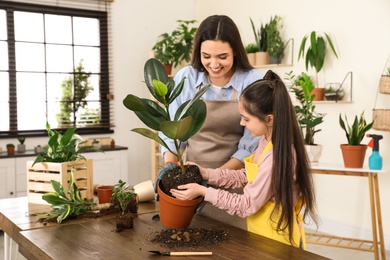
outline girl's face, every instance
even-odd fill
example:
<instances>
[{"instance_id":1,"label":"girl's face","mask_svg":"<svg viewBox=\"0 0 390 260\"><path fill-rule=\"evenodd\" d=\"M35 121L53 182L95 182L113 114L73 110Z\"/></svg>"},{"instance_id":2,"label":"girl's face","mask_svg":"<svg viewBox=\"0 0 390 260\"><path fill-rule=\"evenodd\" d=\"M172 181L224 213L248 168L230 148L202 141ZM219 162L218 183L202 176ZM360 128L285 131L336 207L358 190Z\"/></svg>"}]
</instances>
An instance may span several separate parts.
<instances>
[{"instance_id":1,"label":"girl's face","mask_svg":"<svg viewBox=\"0 0 390 260\"><path fill-rule=\"evenodd\" d=\"M250 132L252 136L265 136L267 140L270 140L272 132L273 119L273 115L267 115L266 120L268 122L264 122L260 120L256 117L248 113L247 112L244 107L243 102L240 98L240 100L238 104L238 109L241 116L240 124L241 126L245 126Z\"/></svg>"},{"instance_id":2,"label":"girl's face","mask_svg":"<svg viewBox=\"0 0 390 260\"><path fill-rule=\"evenodd\" d=\"M207 40L203 42L202 41L200 50L201 54L201 60L202 64L207 71L209 76L210 81L215 85L223 87L229 82L231 78L234 73L233 69L234 55L233 50L229 43L218 40L215 41L211 40Z\"/></svg>"}]
</instances>

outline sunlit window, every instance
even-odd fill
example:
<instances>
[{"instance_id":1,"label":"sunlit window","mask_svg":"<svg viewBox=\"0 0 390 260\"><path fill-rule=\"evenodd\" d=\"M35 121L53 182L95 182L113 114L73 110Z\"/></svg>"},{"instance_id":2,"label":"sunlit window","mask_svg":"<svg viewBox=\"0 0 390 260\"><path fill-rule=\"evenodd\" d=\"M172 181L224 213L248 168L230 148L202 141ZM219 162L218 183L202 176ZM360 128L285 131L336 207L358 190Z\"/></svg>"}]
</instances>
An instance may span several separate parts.
<instances>
[{"instance_id":1,"label":"sunlit window","mask_svg":"<svg viewBox=\"0 0 390 260\"><path fill-rule=\"evenodd\" d=\"M43 6L33 8L29 5L15 4L10 9L8 5L0 5L0 134L1 138L23 133L38 133L44 131L47 120L52 128L63 129L71 127L77 127L80 133L87 132L111 132L109 100L105 97L109 96L108 75L107 16L104 12L80 10Z\"/></svg>"}]
</instances>

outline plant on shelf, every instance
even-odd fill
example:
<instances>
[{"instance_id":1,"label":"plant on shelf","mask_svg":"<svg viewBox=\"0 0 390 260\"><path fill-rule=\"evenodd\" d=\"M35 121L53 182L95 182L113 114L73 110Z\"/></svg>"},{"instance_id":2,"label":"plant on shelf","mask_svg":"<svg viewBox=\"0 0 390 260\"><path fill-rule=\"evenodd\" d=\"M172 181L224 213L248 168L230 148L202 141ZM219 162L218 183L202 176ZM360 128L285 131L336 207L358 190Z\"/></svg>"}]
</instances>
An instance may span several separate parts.
<instances>
[{"instance_id":1,"label":"plant on shelf","mask_svg":"<svg viewBox=\"0 0 390 260\"><path fill-rule=\"evenodd\" d=\"M44 162L66 162L78 160L80 159L85 160L85 158L81 153L91 150L102 152L103 151L93 146L89 146L83 145L85 141L80 142L81 138L75 133L76 129L74 128L68 128L64 134L61 134L60 132L51 129L48 121L46 124L46 128L49 138L48 144L44 148L44 153L39 153L36 158L33 164Z\"/></svg>"},{"instance_id":2,"label":"plant on shelf","mask_svg":"<svg viewBox=\"0 0 390 260\"><path fill-rule=\"evenodd\" d=\"M280 29L281 31L281 17L277 15L276 14L273 18L271 15L270 22L268 23L267 30L267 51L272 59L275 59L275 63L279 64L280 63L283 56L284 51L285 47L285 44L281 36Z\"/></svg>"},{"instance_id":3,"label":"plant on shelf","mask_svg":"<svg viewBox=\"0 0 390 260\"><path fill-rule=\"evenodd\" d=\"M267 32L268 24L263 25L263 22L258 30L256 28L252 19L250 17L250 20L256 43L260 52L267 52L268 47L267 44L268 43L267 38Z\"/></svg>"},{"instance_id":4,"label":"plant on shelf","mask_svg":"<svg viewBox=\"0 0 390 260\"><path fill-rule=\"evenodd\" d=\"M183 154L180 149L181 143L187 140L201 129L205 120L207 112L206 105L204 101L200 99L204 92L210 88L209 84L200 89L192 99L187 101L180 106L174 115L170 115L169 110L169 106L180 94L184 85L184 77L175 87L175 82L169 78L167 73L164 68L163 64L156 59L152 58L147 61L144 66L144 76L146 85L151 95L155 99L140 98L132 94L128 94L123 101L124 106L135 113L138 118L149 128L136 128L131 130L153 140L166 148L178 158L179 167L173 169L166 172L159 183L158 190L160 201L160 219L163 224L169 228L187 227L190 223L196 207L202 198L186 201L184 203L192 206L181 207L174 209L169 209L172 205L177 206L179 201L182 206L184 202L174 198L168 195L171 188L175 188L179 185L190 182L202 183L202 178L200 173L198 167L184 166ZM172 149L159 137L158 132L162 133L169 138L173 140L175 146L175 150ZM173 218L177 217L183 217L182 222ZM174 212L174 216L170 216Z\"/></svg>"},{"instance_id":5,"label":"plant on shelf","mask_svg":"<svg viewBox=\"0 0 390 260\"><path fill-rule=\"evenodd\" d=\"M298 60L301 58L305 58L305 65L307 71L309 66L315 69L316 74L315 87L319 87L318 78L318 74L322 69L324 65L327 51L327 46L328 44L333 54L338 58L338 56L333 43L330 37L327 33L324 33L313 31L309 34L304 36L301 42L298 55ZM306 43L309 42L308 48L306 50Z\"/></svg>"},{"instance_id":6,"label":"plant on shelf","mask_svg":"<svg viewBox=\"0 0 390 260\"><path fill-rule=\"evenodd\" d=\"M245 48L245 50L247 54L249 62L252 66L255 66L256 60L256 52L260 51L259 50L257 44L253 43L249 43Z\"/></svg>"},{"instance_id":7,"label":"plant on shelf","mask_svg":"<svg viewBox=\"0 0 390 260\"><path fill-rule=\"evenodd\" d=\"M331 84L332 83L328 84L327 83L328 87L325 87L325 96L326 100L335 101L341 101L344 96L344 91L341 85L337 83Z\"/></svg>"},{"instance_id":8,"label":"plant on shelf","mask_svg":"<svg viewBox=\"0 0 390 260\"><path fill-rule=\"evenodd\" d=\"M311 79L307 74L303 72L299 75L295 76L291 70L287 75L286 79L290 81L291 85L290 90L294 93L297 100L299 104L294 106L298 121L301 128L305 143L305 144L310 145L315 145L314 138L315 134L322 130L317 128L319 124L323 123L324 114L315 112L316 107L313 103L315 95L310 92L315 88Z\"/></svg>"},{"instance_id":9,"label":"plant on shelf","mask_svg":"<svg viewBox=\"0 0 390 260\"><path fill-rule=\"evenodd\" d=\"M197 30L197 27L189 27L197 21L195 20L191 20L187 21L183 20L176 20L179 24L176 30L172 31L172 34L164 33L159 36L159 39L152 48L154 52L154 57L160 61L164 64L169 64L175 67L179 65L184 61L189 62L191 58L191 54L192 50L194 37Z\"/></svg>"},{"instance_id":10,"label":"plant on shelf","mask_svg":"<svg viewBox=\"0 0 390 260\"><path fill-rule=\"evenodd\" d=\"M9 155L13 155L15 150L15 145L10 143L6 145L7 150L7 154Z\"/></svg>"},{"instance_id":11,"label":"plant on shelf","mask_svg":"<svg viewBox=\"0 0 390 260\"><path fill-rule=\"evenodd\" d=\"M361 143L367 131L369 131L373 126L375 119L370 123L367 123L363 111L359 117L355 115L352 125L349 124L346 114L344 117L345 118L345 122L342 117L340 113L339 118L339 123L340 127L344 130L347 140L347 144L341 144L340 146L342 153L345 167L354 168L360 168L363 166L367 145L362 145Z\"/></svg>"}]
</instances>

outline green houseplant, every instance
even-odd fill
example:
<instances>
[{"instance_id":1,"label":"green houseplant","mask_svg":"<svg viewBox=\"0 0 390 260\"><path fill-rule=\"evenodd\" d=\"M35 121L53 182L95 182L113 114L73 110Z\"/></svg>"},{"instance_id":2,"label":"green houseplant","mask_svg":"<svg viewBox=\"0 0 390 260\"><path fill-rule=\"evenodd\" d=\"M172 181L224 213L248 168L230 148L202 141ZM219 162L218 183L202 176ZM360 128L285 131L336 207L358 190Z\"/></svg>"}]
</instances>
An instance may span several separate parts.
<instances>
[{"instance_id":1,"label":"green houseplant","mask_svg":"<svg viewBox=\"0 0 390 260\"><path fill-rule=\"evenodd\" d=\"M178 179L184 179L191 173L184 165L183 155L180 150L181 143L187 140L201 129L205 120L207 112L206 105L204 101L199 98L210 88L210 85L203 87L192 99L187 101L180 106L174 115L170 115L169 110L169 106L179 95L183 89L185 77L176 86L174 81L168 77L167 73L164 68L163 64L156 59L152 58L145 63L144 70L144 76L146 85L151 95L155 99L140 98L132 94L128 94L123 101L124 106L135 113L138 118L149 128L136 128L131 130L153 140L165 147L178 158L180 167L172 170L179 170L177 175L168 170L159 183L158 190L160 201L160 212L161 222L166 226L170 228L186 227L190 224L195 208L202 198L190 201L185 201L179 200L167 195L170 189L181 184L173 182L173 186L169 186L172 181L164 181L169 178ZM174 220L163 211L164 205L176 203L180 204L185 203L191 203L193 208L186 207L184 211L190 211L191 214L184 217L185 222L181 223ZM172 150L159 136L157 132L161 132L174 141L176 151ZM202 180L201 176L198 172L194 177L200 184ZM175 215L179 216L177 209L168 210ZM170 200L169 203L164 200L168 196ZM163 185L162 183L167 184L168 186Z\"/></svg>"},{"instance_id":2,"label":"green houseplant","mask_svg":"<svg viewBox=\"0 0 390 260\"><path fill-rule=\"evenodd\" d=\"M363 111L359 117L355 115L352 125L348 122L347 116L342 117L340 113L339 118L339 123L340 127L344 130L347 140L347 144L341 144L340 146L342 151L344 163L345 167L356 168L360 168L363 166L367 145L362 145L361 143L367 131L369 131L373 126L375 119L371 123L367 123Z\"/></svg>"},{"instance_id":3,"label":"green houseplant","mask_svg":"<svg viewBox=\"0 0 390 260\"><path fill-rule=\"evenodd\" d=\"M121 231L125 229L132 228L133 226L133 213L137 213L138 208L138 204L136 199L137 197L135 193L133 188L130 188L126 182L119 180L117 184L115 184L112 194L112 201L114 205L118 204L120 209L120 215L116 217L116 227L117 231Z\"/></svg>"},{"instance_id":4,"label":"green houseplant","mask_svg":"<svg viewBox=\"0 0 390 260\"><path fill-rule=\"evenodd\" d=\"M305 65L307 71L309 66L315 69L315 87L321 89L321 97L316 100L323 100L323 96L324 92L323 88L319 88L318 78L318 74L322 69L324 65L325 60L327 51L328 44L333 54L338 58L338 56L333 43L330 37L327 33L324 33L313 31L308 35L305 35L302 40L300 46L298 56L298 60L301 58L305 58ZM307 49L306 48L306 43L309 42Z\"/></svg>"},{"instance_id":5,"label":"green houseplant","mask_svg":"<svg viewBox=\"0 0 390 260\"><path fill-rule=\"evenodd\" d=\"M21 153L25 152L26 148L25 143L24 145L25 139L25 137L19 137L17 138L19 142L19 144L17 146L17 151Z\"/></svg>"},{"instance_id":6,"label":"green houseplant","mask_svg":"<svg viewBox=\"0 0 390 260\"><path fill-rule=\"evenodd\" d=\"M42 183L46 183L50 180L54 180L59 182L63 185L70 180L69 172L73 171L76 181L76 183L82 191L82 196L88 200L93 200L93 166L92 159L87 159L81 154L89 150L98 151L103 151L92 146L85 146L83 142L78 143L80 138L75 133L75 128L68 128L64 134L52 129L47 121L46 126L49 139L48 144L44 146L44 152L38 154L35 160L27 162L27 180L29 202L34 203L45 203L42 199L41 193L52 192L52 189L47 185L42 185ZM66 184L63 188L67 189Z\"/></svg>"},{"instance_id":7,"label":"green houseplant","mask_svg":"<svg viewBox=\"0 0 390 260\"><path fill-rule=\"evenodd\" d=\"M256 27L252 19L250 17L250 20L253 32L255 39L255 43L256 43L258 47L258 51L256 53L256 66L267 64L269 64L270 60L269 53L267 52L268 48L267 32L268 24L263 24L262 22L260 28L256 28Z\"/></svg>"},{"instance_id":8,"label":"green houseplant","mask_svg":"<svg viewBox=\"0 0 390 260\"><path fill-rule=\"evenodd\" d=\"M249 61L252 66L255 66L256 60L256 52L259 52L258 45L254 43L249 43L251 44L246 45L245 50L247 54L248 58Z\"/></svg>"},{"instance_id":9,"label":"green houseplant","mask_svg":"<svg viewBox=\"0 0 390 260\"><path fill-rule=\"evenodd\" d=\"M15 149L15 145L10 143L6 145L7 150L7 154L10 155L14 155Z\"/></svg>"},{"instance_id":10,"label":"green houseplant","mask_svg":"<svg viewBox=\"0 0 390 260\"><path fill-rule=\"evenodd\" d=\"M271 15L270 22L268 23L267 30L267 51L270 55L271 63L276 63L278 64L280 63L283 56L284 51L285 47L285 44L281 36L280 29L281 31L281 17L277 15L276 14L273 18ZM276 61L272 62L272 60Z\"/></svg>"},{"instance_id":11,"label":"green houseplant","mask_svg":"<svg viewBox=\"0 0 390 260\"><path fill-rule=\"evenodd\" d=\"M162 62L163 64L170 65L173 67L176 67L184 61L189 62L191 58L191 55L194 37L197 30L197 27L191 27L197 20L191 20L187 21L183 20L177 20L178 24L178 28L170 33L164 33L159 36L159 39L152 48L154 52L155 58ZM169 70L167 74L170 74Z\"/></svg>"}]
</instances>

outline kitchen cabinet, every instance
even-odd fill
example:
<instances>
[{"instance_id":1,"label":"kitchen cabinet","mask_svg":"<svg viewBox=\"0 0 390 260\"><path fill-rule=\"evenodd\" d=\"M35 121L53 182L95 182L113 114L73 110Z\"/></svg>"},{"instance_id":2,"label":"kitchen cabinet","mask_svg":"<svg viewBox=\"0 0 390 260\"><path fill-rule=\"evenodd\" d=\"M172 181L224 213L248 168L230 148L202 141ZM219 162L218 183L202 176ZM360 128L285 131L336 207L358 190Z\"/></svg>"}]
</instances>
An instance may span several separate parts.
<instances>
[{"instance_id":1,"label":"kitchen cabinet","mask_svg":"<svg viewBox=\"0 0 390 260\"><path fill-rule=\"evenodd\" d=\"M27 161L34 161L37 155L32 151L27 151L23 155L19 155L16 153L14 157L7 156L2 153L0 157L0 199L15 197L27 196L27 176L26 165ZM116 184L120 179L127 182L128 180L127 151L127 147L116 146L118 147L111 149L103 149L105 153L95 152L87 152L83 154L87 159L93 159L93 172L94 184Z\"/></svg>"},{"instance_id":2,"label":"kitchen cabinet","mask_svg":"<svg viewBox=\"0 0 390 260\"><path fill-rule=\"evenodd\" d=\"M11 158L9 159L5 159L1 160L0 167L0 179L3 181L0 181L0 199L6 198L10 198L15 197L15 179L14 174L15 176L14 165L14 160L15 159Z\"/></svg>"}]
</instances>

